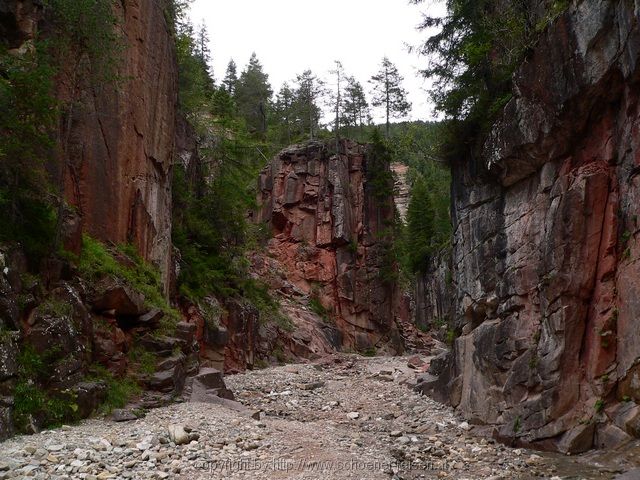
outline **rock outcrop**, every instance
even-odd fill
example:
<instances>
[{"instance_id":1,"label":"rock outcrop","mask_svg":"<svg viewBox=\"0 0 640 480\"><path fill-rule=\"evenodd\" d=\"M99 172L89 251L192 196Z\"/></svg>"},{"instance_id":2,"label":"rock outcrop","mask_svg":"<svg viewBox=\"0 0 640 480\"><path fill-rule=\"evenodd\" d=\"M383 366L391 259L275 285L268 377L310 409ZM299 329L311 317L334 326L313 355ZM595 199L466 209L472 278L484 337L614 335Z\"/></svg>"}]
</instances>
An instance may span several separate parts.
<instances>
[{"instance_id":1,"label":"rock outcrop","mask_svg":"<svg viewBox=\"0 0 640 480\"><path fill-rule=\"evenodd\" d=\"M543 32L532 53L514 77L514 95L487 141L482 158L464 158L453 165L453 180L455 319L459 336L447 361L437 361L440 378L427 380L421 389L453 404L472 422L491 426L499 438L573 453L596 446L613 446L637 434L640 364L640 245L638 241L640 206L640 24L640 4L631 0L609 2L586 0L574 3Z\"/></svg>"},{"instance_id":2,"label":"rock outcrop","mask_svg":"<svg viewBox=\"0 0 640 480\"><path fill-rule=\"evenodd\" d=\"M149 301L130 281L103 273L89 282L71 261L49 258L40 265L37 277L28 272L26 258L17 244L0 246L0 441L18 429L32 432L53 420L46 415L64 415L64 420L87 416L106 399L108 380L129 376L148 391L138 400L143 408L164 404L182 393L186 378L198 373L199 359L195 325L172 319L175 328L159 330L165 312L150 306ZM173 38L165 16L165 3L151 0L125 0L113 3L122 48L117 50L116 67L108 79L94 73L86 62L70 62L60 66L53 91L63 106L57 148L64 171L51 164L54 183L63 178L65 199L74 208L66 208L62 235L68 250L79 254L84 232L107 245L132 243L141 257L161 270L164 293L168 296L174 276L171 239L171 195L172 169L175 142L187 140L177 136L177 65ZM0 0L0 35L16 56L30 51L39 26L45 38L54 12L39 0ZM113 260L128 269L139 261L114 248L107 247Z\"/></svg>"},{"instance_id":3,"label":"rock outcrop","mask_svg":"<svg viewBox=\"0 0 640 480\"><path fill-rule=\"evenodd\" d=\"M448 324L450 324L453 316L453 289L451 267L451 256L449 250L445 250L431 257L425 271L417 274L415 281L415 298L412 310L415 325L422 330L435 330L439 328L446 330Z\"/></svg>"},{"instance_id":4,"label":"rock outcrop","mask_svg":"<svg viewBox=\"0 0 640 480\"><path fill-rule=\"evenodd\" d=\"M172 269L171 220L171 192L172 168L177 119L177 68L173 42L161 3L153 0L126 0L117 4L117 15L126 48L122 49L114 79L97 86L92 84L89 75L76 102L81 106L74 109L72 118L67 120L70 129L62 132L61 138L68 138L67 155L65 162L65 183L66 197L80 215L82 230L103 241L135 244L143 258L159 266L167 290ZM72 98L74 86L68 83L74 72L63 72L58 81L58 95L62 98Z\"/></svg>"},{"instance_id":5,"label":"rock outcrop","mask_svg":"<svg viewBox=\"0 0 640 480\"><path fill-rule=\"evenodd\" d=\"M396 266L391 259L388 242L388 232L394 220L394 208L392 194L380 201L368 180L370 155L366 146L342 140L338 156L326 143L314 142L289 148L281 152L260 175L258 203L262 206L256 221L268 223L275 237L268 244L268 253L282 265L288 282L294 289L309 297L311 308L325 317L339 337L335 343L346 349L365 350L379 348L397 352L403 349L397 325L398 317L402 315L401 297L395 279Z\"/></svg>"}]
</instances>

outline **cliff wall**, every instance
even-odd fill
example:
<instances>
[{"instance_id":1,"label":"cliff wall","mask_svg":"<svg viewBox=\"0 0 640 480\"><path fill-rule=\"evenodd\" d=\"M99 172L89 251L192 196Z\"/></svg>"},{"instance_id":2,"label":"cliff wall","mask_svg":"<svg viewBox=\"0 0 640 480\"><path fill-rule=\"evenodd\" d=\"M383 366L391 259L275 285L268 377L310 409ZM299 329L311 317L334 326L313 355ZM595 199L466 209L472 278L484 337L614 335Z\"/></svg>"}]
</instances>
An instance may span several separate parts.
<instances>
[{"instance_id":1,"label":"cliff wall","mask_svg":"<svg viewBox=\"0 0 640 480\"><path fill-rule=\"evenodd\" d=\"M543 32L532 53L514 77L514 96L485 144L484 153L479 159L464 158L453 165L453 213L454 219L453 276L455 292L454 318L459 336L448 359L435 363L439 379L428 376L421 389L454 405L472 422L489 426L499 438L570 452L617 444L638 433L640 393L638 382L640 355L639 245L640 183L640 112L639 107L640 3L632 0L609 2L586 0L572 3L568 10Z\"/></svg>"},{"instance_id":2,"label":"cliff wall","mask_svg":"<svg viewBox=\"0 0 640 480\"><path fill-rule=\"evenodd\" d=\"M68 138L65 183L66 198L79 212L83 230L98 239L115 243L133 243L143 257L160 268L165 286L169 284L171 267L171 194L172 166L177 120L177 67L173 41L161 3L153 0L125 0L119 4L117 13L124 46L117 64L116 81L81 85L82 91L70 92L73 86L68 84L69 72L60 76L58 88L60 97L76 96L80 100L70 119L65 119L71 128L63 131L62 138Z\"/></svg>"},{"instance_id":3,"label":"cliff wall","mask_svg":"<svg viewBox=\"0 0 640 480\"><path fill-rule=\"evenodd\" d=\"M403 313L401 297L396 281L396 266L390 256L388 237L395 215L392 194L380 202L367 179L370 156L367 147L350 141L341 141L339 154L330 151L328 144L314 143L292 147L281 152L260 175L258 203L262 206L257 220L270 224L274 237L268 245L269 253L283 265L289 283L304 294L310 296L317 309L323 309L340 334L339 344L344 348L363 350L374 348L387 348L392 351L402 351L398 322L408 314Z\"/></svg>"}]
</instances>

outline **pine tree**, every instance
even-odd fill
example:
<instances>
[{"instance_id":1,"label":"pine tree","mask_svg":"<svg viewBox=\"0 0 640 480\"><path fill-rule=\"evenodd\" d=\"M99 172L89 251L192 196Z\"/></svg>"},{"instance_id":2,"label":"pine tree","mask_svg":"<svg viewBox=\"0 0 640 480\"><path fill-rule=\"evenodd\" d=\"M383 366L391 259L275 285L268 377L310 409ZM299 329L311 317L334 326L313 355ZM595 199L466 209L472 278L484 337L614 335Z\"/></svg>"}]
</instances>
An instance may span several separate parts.
<instances>
[{"instance_id":1,"label":"pine tree","mask_svg":"<svg viewBox=\"0 0 640 480\"><path fill-rule=\"evenodd\" d=\"M271 97L273 92L268 81L268 75L264 73L263 68L255 53L253 53L246 68L242 73L237 83L235 94L238 111L241 117L245 119L248 129L253 132L266 133L267 127L267 114Z\"/></svg>"},{"instance_id":2,"label":"pine tree","mask_svg":"<svg viewBox=\"0 0 640 480\"><path fill-rule=\"evenodd\" d=\"M232 58L228 64L225 76L222 82L222 84L231 97L235 96L236 86L238 81L237 72L237 67L235 62Z\"/></svg>"},{"instance_id":3,"label":"pine tree","mask_svg":"<svg viewBox=\"0 0 640 480\"><path fill-rule=\"evenodd\" d=\"M396 66L390 62L388 58L384 57L382 62L380 71L375 75L371 77L370 83L373 83L373 95L372 104L376 107L383 107L385 112L386 120L386 135L389 139L390 131L390 118L395 117L401 117L407 115L411 109L411 105L407 100L407 93L402 86L403 77L399 73Z\"/></svg>"},{"instance_id":4,"label":"pine tree","mask_svg":"<svg viewBox=\"0 0 640 480\"><path fill-rule=\"evenodd\" d=\"M420 176L416 180L411 191L411 197L407 213L407 236L409 261L412 271L425 271L432 248L432 238L434 234L434 210L429 190L424 179Z\"/></svg>"},{"instance_id":5,"label":"pine tree","mask_svg":"<svg viewBox=\"0 0 640 480\"><path fill-rule=\"evenodd\" d=\"M336 144L336 152L339 148L340 121L341 117L343 99L342 96L342 85L345 75L343 66L341 62L336 60L335 62L335 68L329 72L334 75L336 80L335 90L332 96L332 105L335 113L334 128L334 132Z\"/></svg>"},{"instance_id":6,"label":"pine tree","mask_svg":"<svg viewBox=\"0 0 640 480\"><path fill-rule=\"evenodd\" d=\"M359 128L361 135L365 123L369 123L371 118L369 110L369 107L363 87L354 77L347 77L347 84L345 88L343 106L343 118L342 123L348 127Z\"/></svg>"},{"instance_id":7,"label":"pine tree","mask_svg":"<svg viewBox=\"0 0 640 480\"><path fill-rule=\"evenodd\" d=\"M295 95L294 91L290 88L289 84L285 82L277 95L274 108L275 112L276 122L281 131L280 132L279 139L287 144L291 144L292 135L292 131L295 119L295 114L294 105Z\"/></svg>"},{"instance_id":8,"label":"pine tree","mask_svg":"<svg viewBox=\"0 0 640 480\"><path fill-rule=\"evenodd\" d=\"M212 57L211 59L210 40L207 28L204 22L199 27L195 40L195 56L198 58L209 75L213 80L213 70L211 66Z\"/></svg>"},{"instance_id":9,"label":"pine tree","mask_svg":"<svg viewBox=\"0 0 640 480\"><path fill-rule=\"evenodd\" d=\"M304 134L308 132L310 138L312 141L318 128L321 115L321 110L317 103L325 93L324 82L314 75L311 70L307 70L296 77L297 88L295 93L296 97L295 102L295 108L299 121L300 133Z\"/></svg>"}]
</instances>

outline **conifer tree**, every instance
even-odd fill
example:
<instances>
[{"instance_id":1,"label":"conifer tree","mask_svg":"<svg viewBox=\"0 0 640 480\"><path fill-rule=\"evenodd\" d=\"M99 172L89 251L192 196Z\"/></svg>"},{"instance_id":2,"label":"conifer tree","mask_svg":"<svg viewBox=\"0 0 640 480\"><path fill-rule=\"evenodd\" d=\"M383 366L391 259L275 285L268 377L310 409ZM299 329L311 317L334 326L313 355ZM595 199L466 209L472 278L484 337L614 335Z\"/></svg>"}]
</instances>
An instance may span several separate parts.
<instances>
[{"instance_id":1,"label":"conifer tree","mask_svg":"<svg viewBox=\"0 0 640 480\"><path fill-rule=\"evenodd\" d=\"M321 115L321 110L318 104L319 100L324 96L325 92L324 82L314 75L311 70L305 70L302 74L298 75L296 79L297 87L296 91L295 108L299 121L300 133L304 134L308 132L310 140L313 140L318 128Z\"/></svg>"},{"instance_id":2,"label":"conifer tree","mask_svg":"<svg viewBox=\"0 0 640 480\"><path fill-rule=\"evenodd\" d=\"M383 107L386 119L386 136L389 137L390 133L390 118L395 118L407 115L411 109L411 105L407 100L407 93L402 86L403 78L399 73L396 66L390 62L388 58L384 56L379 72L371 77L370 81L373 85L373 95L372 104L376 107Z\"/></svg>"},{"instance_id":3,"label":"conifer tree","mask_svg":"<svg viewBox=\"0 0 640 480\"><path fill-rule=\"evenodd\" d=\"M231 97L235 96L236 85L238 81L237 72L237 67L235 62L232 58L228 64L225 76L222 82L222 84Z\"/></svg>"},{"instance_id":4,"label":"conifer tree","mask_svg":"<svg viewBox=\"0 0 640 480\"><path fill-rule=\"evenodd\" d=\"M250 131L257 132L262 134L266 133L267 127L267 114L272 94L272 90L268 80L268 76L265 72L255 53L253 53L246 68L242 73L237 83L235 95L238 111L241 117L245 119L247 126Z\"/></svg>"},{"instance_id":5,"label":"conifer tree","mask_svg":"<svg viewBox=\"0 0 640 480\"><path fill-rule=\"evenodd\" d=\"M346 127L360 128L360 134L362 134L362 130L365 123L369 123L371 118L369 110L369 107L363 87L355 78L350 76L346 78L347 83L345 88L343 106L343 118L342 122Z\"/></svg>"}]
</instances>

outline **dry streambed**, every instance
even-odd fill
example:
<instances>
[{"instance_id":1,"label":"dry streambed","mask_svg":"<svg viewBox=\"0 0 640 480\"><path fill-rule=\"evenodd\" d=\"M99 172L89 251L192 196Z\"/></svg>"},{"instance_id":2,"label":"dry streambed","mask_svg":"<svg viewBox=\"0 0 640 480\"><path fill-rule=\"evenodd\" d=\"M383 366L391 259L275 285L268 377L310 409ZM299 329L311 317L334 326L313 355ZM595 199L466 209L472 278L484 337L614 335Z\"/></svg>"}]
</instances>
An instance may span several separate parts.
<instances>
[{"instance_id":1,"label":"dry streambed","mask_svg":"<svg viewBox=\"0 0 640 480\"><path fill-rule=\"evenodd\" d=\"M415 376L404 358L368 358L340 355L326 358L316 364L283 366L227 377L227 384L242 405L230 402L225 404L185 403L150 411L143 419L118 423L107 419L92 419L75 426L12 439L0 444L0 479L22 477L80 479L130 478L249 479L407 479L430 478L472 479L557 478L613 478L627 467L618 466L624 457L622 453L567 458L520 449L512 449L474 435L472 427L454 415L451 410L413 392L404 384ZM632 460L635 453L628 449L624 453Z\"/></svg>"}]
</instances>

